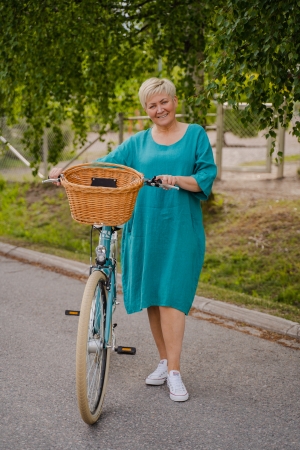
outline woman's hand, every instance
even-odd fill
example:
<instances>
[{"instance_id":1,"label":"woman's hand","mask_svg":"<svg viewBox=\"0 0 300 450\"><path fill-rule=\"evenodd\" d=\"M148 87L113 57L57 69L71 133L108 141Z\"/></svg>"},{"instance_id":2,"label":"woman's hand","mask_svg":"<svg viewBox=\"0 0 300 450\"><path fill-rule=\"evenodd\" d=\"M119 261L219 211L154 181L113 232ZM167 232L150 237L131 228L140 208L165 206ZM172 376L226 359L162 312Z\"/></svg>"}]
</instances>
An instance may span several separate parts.
<instances>
[{"instance_id":1,"label":"woman's hand","mask_svg":"<svg viewBox=\"0 0 300 450\"><path fill-rule=\"evenodd\" d=\"M177 178L176 176L168 175L158 175L157 177L156 175L156 180L159 179L163 180L162 181L162 185L168 184L174 186L177 184ZM168 189L168 187L166 187L163 189Z\"/></svg>"},{"instance_id":2,"label":"woman's hand","mask_svg":"<svg viewBox=\"0 0 300 450\"><path fill-rule=\"evenodd\" d=\"M155 179L160 179L162 180L162 184L168 184L174 186L175 184L182 189L192 192L199 192L202 190L201 189L196 180L196 179L190 176L181 176L163 175L159 175L155 177L157 178ZM169 189L166 186L165 189Z\"/></svg>"},{"instance_id":3,"label":"woman's hand","mask_svg":"<svg viewBox=\"0 0 300 450\"><path fill-rule=\"evenodd\" d=\"M49 178L51 179L51 178L55 179L59 177L61 174L63 170L60 168L55 168L51 169L51 170L49 174ZM54 182L52 183L56 185L57 186L61 186L61 183L59 182Z\"/></svg>"}]
</instances>

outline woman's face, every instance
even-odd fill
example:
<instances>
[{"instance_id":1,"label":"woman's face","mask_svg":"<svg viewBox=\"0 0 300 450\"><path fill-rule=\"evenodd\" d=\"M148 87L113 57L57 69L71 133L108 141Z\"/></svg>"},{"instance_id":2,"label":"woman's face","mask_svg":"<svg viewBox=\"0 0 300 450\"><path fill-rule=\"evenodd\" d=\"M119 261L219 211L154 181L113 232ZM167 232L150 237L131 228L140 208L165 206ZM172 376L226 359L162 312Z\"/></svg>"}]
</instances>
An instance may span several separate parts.
<instances>
[{"instance_id":1,"label":"woman's face","mask_svg":"<svg viewBox=\"0 0 300 450\"><path fill-rule=\"evenodd\" d=\"M160 94L156 94L152 96L147 99L146 107L146 111L153 123L159 126L168 126L174 121L176 112L176 108L178 104L178 100L176 96L173 98L165 93Z\"/></svg>"}]
</instances>

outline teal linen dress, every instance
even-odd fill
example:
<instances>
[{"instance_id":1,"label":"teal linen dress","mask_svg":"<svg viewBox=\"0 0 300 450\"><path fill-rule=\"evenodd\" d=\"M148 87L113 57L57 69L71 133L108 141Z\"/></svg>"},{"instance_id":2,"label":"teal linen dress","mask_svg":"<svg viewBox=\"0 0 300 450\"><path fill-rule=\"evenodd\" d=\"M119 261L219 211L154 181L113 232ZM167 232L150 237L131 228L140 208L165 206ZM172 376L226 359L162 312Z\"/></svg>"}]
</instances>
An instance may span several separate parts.
<instances>
[{"instance_id":1,"label":"teal linen dress","mask_svg":"<svg viewBox=\"0 0 300 450\"><path fill-rule=\"evenodd\" d=\"M166 190L145 186L139 192L132 218L124 225L122 244L122 277L125 306L127 313L131 314L152 306L164 306L174 308L188 314L193 301L204 259L205 249L205 237L200 200L207 200L217 171L207 134L201 126L192 123L187 129L185 135L177 142L169 146L157 144L153 139L151 129L135 134L99 161L110 162L129 166L144 174L145 178L151 178L155 175L165 174L183 176L193 176L203 192L195 193L184 190Z\"/></svg>"}]
</instances>

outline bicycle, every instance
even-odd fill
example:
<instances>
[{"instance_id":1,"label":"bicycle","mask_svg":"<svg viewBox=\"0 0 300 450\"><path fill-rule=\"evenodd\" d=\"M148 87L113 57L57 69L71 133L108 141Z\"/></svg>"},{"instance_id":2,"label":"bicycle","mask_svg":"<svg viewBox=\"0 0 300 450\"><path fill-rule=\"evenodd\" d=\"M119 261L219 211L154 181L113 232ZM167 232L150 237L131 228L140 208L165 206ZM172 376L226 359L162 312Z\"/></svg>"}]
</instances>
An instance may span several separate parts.
<instances>
[{"instance_id":1,"label":"bicycle","mask_svg":"<svg viewBox=\"0 0 300 450\"><path fill-rule=\"evenodd\" d=\"M80 311L67 310L65 314L79 316L76 350L76 387L78 406L82 419L88 424L93 424L99 419L102 409L107 386L111 350L120 353L135 354L137 350L133 347L116 346L116 337L115 332L116 324L112 324L112 316L117 304L117 288L116 284L117 268L117 232L120 228L118 224L110 225L92 223L90 237L90 274L83 295ZM140 174L141 178L140 187L149 186L167 189L179 189L179 187L163 184L161 180L151 179L146 179ZM96 251L95 264L92 264L92 247L94 230L99 231L99 239ZM113 178L106 177L97 179L98 187L105 185L104 189L114 189L114 187L107 188L107 184L114 184L111 180L117 181ZM44 180L43 182L63 182L65 174L61 174L61 178ZM109 168L118 165L108 164ZM88 165L84 164L76 167L83 167ZM81 217L79 222L83 222ZM132 209L135 202L135 196Z\"/></svg>"}]
</instances>

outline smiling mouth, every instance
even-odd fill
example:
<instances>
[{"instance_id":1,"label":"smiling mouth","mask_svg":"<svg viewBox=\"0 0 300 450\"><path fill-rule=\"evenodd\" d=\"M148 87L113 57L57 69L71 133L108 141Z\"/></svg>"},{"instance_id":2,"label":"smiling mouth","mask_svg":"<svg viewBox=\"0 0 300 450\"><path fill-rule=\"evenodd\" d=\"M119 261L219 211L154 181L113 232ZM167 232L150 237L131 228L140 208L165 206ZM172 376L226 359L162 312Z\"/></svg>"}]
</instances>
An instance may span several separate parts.
<instances>
[{"instance_id":1,"label":"smiling mouth","mask_svg":"<svg viewBox=\"0 0 300 450\"><path fill-rule=\"evenodd\" d=\"M167 117L168 114L167 113L161 116L157 116L157 118L163 118Z\"/></svg>"}]
</instances>

